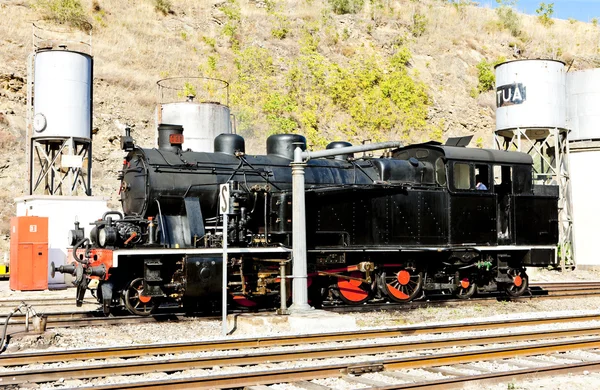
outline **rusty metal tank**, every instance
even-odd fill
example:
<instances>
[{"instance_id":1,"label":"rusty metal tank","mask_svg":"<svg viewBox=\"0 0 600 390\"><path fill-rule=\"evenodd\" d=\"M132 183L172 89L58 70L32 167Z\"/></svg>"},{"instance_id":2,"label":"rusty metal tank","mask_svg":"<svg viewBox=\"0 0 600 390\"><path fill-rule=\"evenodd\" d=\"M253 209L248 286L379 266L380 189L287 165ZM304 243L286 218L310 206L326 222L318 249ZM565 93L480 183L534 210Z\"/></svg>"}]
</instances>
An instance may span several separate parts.
<instances>
[{"instance_id":1,"label":"rusty metal tank","mask_svg":"<svg viewBox=\"0 0 600 390\"><path fill-rule=\"evenodd\" d=\"M228 134L233 132L230 110L228 106L228 85L225 81L206 78L170 78L161 80L157 83L159 90L159 102L156 112L156 124L165 123L182 126L184 138L182 149L197 152L214 152L214 139L220 134Z\"/></svg>"}]
</instances>

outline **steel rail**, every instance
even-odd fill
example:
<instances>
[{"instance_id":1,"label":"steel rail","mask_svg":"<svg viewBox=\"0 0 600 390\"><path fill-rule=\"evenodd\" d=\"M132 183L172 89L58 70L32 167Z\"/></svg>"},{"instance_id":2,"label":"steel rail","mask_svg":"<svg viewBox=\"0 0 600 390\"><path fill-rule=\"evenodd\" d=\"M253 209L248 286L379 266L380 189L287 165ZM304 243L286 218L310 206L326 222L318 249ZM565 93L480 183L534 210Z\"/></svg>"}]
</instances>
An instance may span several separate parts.
<instances>
[{"instance_id":1,"label":"steel rail","mask_svg":"<svg viewBox=\"0 0 600 390\"><path fill-rule=\"evenodd\" d=\"M340 377L349 374L361 374L371 372L393 371L403 369L428 367L468 363L485 360L492 360L570 351L576 349L600 348L600 337L589 340L579 340L547 343L535 345L517 346L470 351L464 351L403 358L394 358L373 360L359 364L339 364L288 369L247 372L214 376L208 375L180 379L99 385L78 388L93 388L98 390L119 389L207 389L252 386L336 377Z\"/></svg>"},{"instance_id":2,"label":"steel rail","mask_svg":"<svg viewBox=\"0 0 600 390\"><path fill-rule=\"evenodd\" d=\"M413 351L490 344L572 337L593 336L600 335L600 327L587 328L514 333L486 336L478 336L407 342L401 340L397 341L374 344L365 344L346 346L312 348L301 350L291 350L271 352L256 352L239 355L228 355L157 360L128 362L116 364L102 364L68 367L53 367L47 370L40 369L0 372L0 384L19 384L27 382L39 383L61 379L74 379L91 378L112 375L127 375L144 374L154 372L171 372L189 369L209 369L216 366L240 366L301 360L306 359L319 359ZM595 339L600 344L600 337Z\"/></svg>"},{"instance_id":3,"label":"steel rail","mask_svg":"<svg viewBox=\"0 0 600 390\"><path fill-rule=\"evenodd\" d=\"M550 288L555 287L566 287L581 286L600 287L600 281L573 281L571 282L532 282L529 284L531 288L532 287Z\"/></svg>"},{"instance_id":4,"label":"steel rail","mask_svg":"<svg viewBox=\"0 0 600 390\"><path fill-rule=\"evenodd\" d=\"M64 321L68 321L76 319L97 318L101 317L94 317L94 315L99 313L96 311L62 312L53 312L49 313L39 312L38 313L36 309L37 314L46 316L49 322L55 322L59 323ZM18 313L13 316L9 322L9 325L18 324L23 324L26 318L25 314ZM4 314L0 314L0 322L4 322L6 318Z\"/></svg>"},{"instance_id":5,"label":"steel rail","mask_svg":"<svg viewBox=\"0 0 600 390\"><path fill-rule=\"evenodd\" d=\"M37 363L49 363L73 360L117 358L128 358L149 355L211 351L296 345L329 342L353 341L359 339L390 338L394 337L466 331L479 331L524 326L534 326L550 324L595 321L600 321L600 314L590 314L577 316L560 316L540 318L519 319L502 321L483 321L459 324L446 324L434 326L406 326L394 328L301 335L279 336L275 337L234 339L180 343L155 344L59 351L39 351L28 353L6 353L0 355L0 366L19 366Z\"/></svg>"},{"instance_id":6,"label":"steel rail","mask_svg":"<svg viewBox=\"0 0 600 390\"><path fill-rule=\"evenodd\" d=\"M98 311L83 311L79 312L63 312L51 313L37 312L38 316L42 315L47 318L47 328L63 327L67 326L72 327L92 325L106 325L133 324L143 322L159 322L171 319L178 318L180 314L167 312L157 314L150 316L140 316L130 315L111 317L106 317ZM22 314L17 314L9 321L9 325L24 325L26 321L26 316ZM0 323L4 323L6 318L0 313ZM214 319L217 317L207 317L202 319Z\"/></svg>"},{"instance_id":7,"label":"steel rail","mask_svg":"<svg viewBox=\"0 0 600 390\"><path fill-rule=\"evenodd\" d=\"M595 285L581 284L583 285L559 286L549 286L547 285L539 287L542 291L558 291L556 292L565 291L563 292L574 291L586 290L595 291L600 290L600 285ZM531 286L531 287L536 288L535 286Z\"/></svg>"},{"instance_id":8,"label":"steel rail","mask_svg":"<svg viewBox=\"0 0 600 390\"><path fill-rule=\"evenodd\" d=\"M46 329L61 328L69 327L98 326L123 325L134 325L144 323L148 323L172 321L180 321L179 315L165 313L152 316L134 316L112 317L95 316L98 312L79 312L77 313L58 313L50 314L38 313L47 316L47 320ZM29 331L25 328L26 324L25 316L22 316L16 320L10 319L7 334L14 336L18 334L26 334L35 332ZM0 324L5 324L6 318L0 316ZM30 328L32 325L32 321L30 316ZM60 314L57 319L56 314ZM204 318L199 320L205 320Z\"/></svg>"},{"instance_id":9,"label":"steel rail","mask_svg":"<svg viewBox=\"0 0 600 390\"><path fill-rule=\"evenodd\" d=\"M600 361L589 362L569 363L557 365L542 366L531 368L495 372L487 374L471 375L460 376L436 380L376 387L379 390L407 389L416 390L422 389L433 390L463 389L465 384L474 385L488 385L503 382L509 378L513 380L517 379L521 380L547 376L582 374L586 371L600 371Z\"/></svg>"},{"instance_id":10,"label":"steel rail","mask_svg":"<svg viewBox=\"0 0 600 390\"><path fill-rule=\"evenodd\" d=\"M0 299L0 308L12 308L24 302L32 306L50 306L63 305L66 303L70 303L74 302L73 297L66 297L62 298L43 298L29 299L25 298L21 299ZM99 304L96 302L85 302L84 300L84 304Z\"/></svg>"},{"instance_id":11,"label":"steel rail","mask_svg":"<svg viewBox=\"0 0 600 390\"><path fill-rule=\"evenodd\" d=\"M536 296L536 298L548 299L559 298L562 296L571 298L575 296L591 296L600 294L600 288L578 287L580 288L560 289L549 289L543 291L549 293L546 295Z\"/></svg>"}]
</instances>

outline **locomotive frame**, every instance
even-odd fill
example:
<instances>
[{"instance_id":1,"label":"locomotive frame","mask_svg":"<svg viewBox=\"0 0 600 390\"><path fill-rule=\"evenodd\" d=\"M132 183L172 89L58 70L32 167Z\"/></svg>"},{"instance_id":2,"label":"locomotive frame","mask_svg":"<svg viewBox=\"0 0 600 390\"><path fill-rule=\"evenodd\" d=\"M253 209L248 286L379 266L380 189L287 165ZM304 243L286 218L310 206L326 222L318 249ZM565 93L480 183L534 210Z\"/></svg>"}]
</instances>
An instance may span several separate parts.
<instances>
[{"instance_id":1,"label":"locomotive frame","mask_svg":"<svg viewBox=\"0 0 600 390\"><path fill-rule=\"evenodd\" d=\"M529 288L526 267L556 265L556 245L558 241L558 187L532 184L533 159L525 153L458 147L431 142L393 149L379 157L356 158L342 149L336 158L310 160L306 165L306 216L309 301L315 307L326 301L355 304L378 301L408 302L433 291L449 292L466 299L478 292L503 290L510 296L521 296ZM177 143L181 137L164 137L159 149L146 149L135 146L131 137L125 136L121 143L128 153L122 170L120 191L124 213L109 212L96 222L88 240L79 226L71 233L74 263L56 268L58 272L74 273L79 305L91 279L99 279L97 297L107 314L121 305L134 314L149 315L165 300L193 310L210 309L221 301L222 241L228 239L228 288L231 301L248 308L275 306L274 302L288 298L280 296L282 282L280 266L290 273L292 226L291 162L294 148L307 149L304 137L297 135L276 135L268 138L266 156L246 156L242 137L224 133L215 139L215 153L183 152ZM218 211L219 184L231 183L228 237L222 236ZM168 125L163 131L182 133L176 126ZM348 143L331 143L330 148L344 148Z\"/></svg>"}]
</instances>

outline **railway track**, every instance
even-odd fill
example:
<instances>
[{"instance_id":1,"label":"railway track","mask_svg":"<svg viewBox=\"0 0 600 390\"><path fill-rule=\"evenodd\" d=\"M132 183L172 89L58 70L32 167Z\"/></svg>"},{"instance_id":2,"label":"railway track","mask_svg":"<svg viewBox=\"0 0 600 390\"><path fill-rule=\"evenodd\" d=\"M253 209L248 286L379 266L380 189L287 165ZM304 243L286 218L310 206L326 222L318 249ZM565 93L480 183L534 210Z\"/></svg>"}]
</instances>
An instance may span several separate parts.
<instances>
[{"instance_id":1,"label":"railway track","mask_svg":"<svg viewBox=\"0 0 600 390\"><path fill-rule=\"evenodd\" d=\"M483 322L460 325L446 325L435 327L414 327L356 332L342 332L302 336L292 336L178 344L136 346L123 348L110 348L26 354L10 354L0 355L0 365L4 367L21 367L28 364L55 363L76 360L119 358L135 358L147 355L169 355L180 353L189 354L184 358L153 359L141 361L122 361L117 364L89 364L74 366L27 369L20 369L0 372L0 384L42 383L56 380L87 379L111 375L134 375L155 372L176 372L188 369L210 369L216 366L254 366L267 363L298 361L305 359L321 359L383 354L384 358L359 364L334 365L326 368L313 366L297 370L282 370L269 373L266 378L258 382L256 378L267 374L263 372L251 372L227 377L194 378L192 387L201 388L205 385L214 387L247 386L258 383L278 383L286 376L286 381L314 379L331 376L333 371L355 374L405 368L425 367L433 364L442 365L459 358L457 354L442 355L438 354L410 357L384 357L392 353L401 353L492 344L512 343L581 337L587 337L586 348L600 347L600 327L596 326L555 330L508 332L492 335L480 335L469 337L439 338L406 342L392 338L401 336L435 334L463 331L478 331L482 333L493 330L523 326L600 321L600 315L583 316L543 318L497 322ZM306 347L269 352L261 351L250 351L242 353L214 355L214 351L241 350L252 348L310 345L311 349ZM525 350L506 347L496 351L488 351L490 358L503 358L510 355L526 354ZM584 341L579 339L561 342L555 345L556 351L583 348ZM543 353L550 350L551 342L543 348L536 345L533 354ZM188 356L194 352L212 352L212 356ZM483 355L473 352L470 361L481 360ZM331 347L322 343L354 342ZM161 386L172 386L165 381Z\"/></svg>"},{"instance_id":2,"label":"railway track","mask_svg":"<svg viewBox=\"0 0 600 390\"><path fill-rule=\"evenodd\" d=\"M167 312L149 317L129 315L110 317L106 317L98 310L58 312L43 309L54 306L73 305L72 297L65 298L40 298L19 300L15 299L0 299L0 324L4 324L6 320L6 314L2 314L2 309L13 308L24 302L35 308L37 313L46 317L47 321L47 329L66 327L95 326L173 321L182 318L184 313L171 310ZM447 295L433 295L424 300L420 300L404 303L373 303L355 306L349 305L324 305L323 310L339 312L355 312L377 310L408 310L429 307L456 306L475 303L486 304L507 298L498 294L492 294L485 296L472 298L468 300L453 298ZM545 283L531 283L530 288L530 294L520 298L511 298L510 301L516 301L532 299L549 299L572 298L576 296L592 296L600 294L600 282ZM26 316L18 313L12 317L9 322L8 335L24 331L26 323ZM218 318L199 314L205 320ZM95 302L88 300L83 303L91 307Z\"/></svg>"},{"instance_id":3,"label":"railway track","mask_svg":"<svg viewBox=\"0 0 600 390\"><path fill-rule=\"evenodd\" d=\"M480 383L510 377L512 381L516 377L526 378L530 376L543 374L553 376L559 373L567 374L579 371L600 369L600 354L597 360L570 364L553 364L549 362L547 366L518 370L513 370L477 375L453 375L449 378L431 381L418 381L406 383L412 377L399 370L428 368L435 372L447 372L453 369L439 366L454 366L484 361L499 361L510 365L515 357L524 357L528 359L535 359L540 355L560 353L577 349L587 349L600 347L600 339L584 341L575 341L543 343L536 346L513 346L501 348L494 348L465 352L433 354L414 358L397 358L372 360L358 364L350 364L346 363L276 370L261 370L223 375L208 375L177 379L145 381L104 385L96 385L92 387L80 387L106 390L111 389L200 389L233 388L262 389L261 385L280 383L287 383L300 386L308 381L323 378L343 378L355 384L368 384L374 389L440 389L461 388L466 383L476 381ZM362 374L381 373L400 379L400 383L387 386L383 383L368 379L363 379ZM311 388L326 389L329 387L317 385ZM599 350L594 350L593 354L599 354Z\"/></svg>"},{"instance_id":4,"label":"railway track","mask_svg":"<svg viewBox=\"0 0 600 390\"><path fill-rule=\"evenodd\" d=\"M304 337L291 337L260 339L230 340L226 341L125 347L27 354L0 354L0 366L9 368L10 372L0 373L0 386L30 382L42 383L59 379L78 378L84 380L115 374L128 375L138 375L153 372L164 372L169 373L192 369L208 370L215 366L255 366L267 362L286 362L304 359L322 359L407 351L475 345L487 343L507 343L526 340L572 337L593 337L595 343L600 343L600 328L575 329L551 333L538 332L508 335L502 340L490 338L465 338L429 344L425 343L396 344L392 342L376 346L370 345L328 348L315 351L247 354L237 361L226 355L213 357L160 360L150 363L139 363L134 361L142 356L239 350L247 348L277 347L337 341L366 340L413 335L467 331L570 322L600 321L600 315L573 317L560 317L498 323L477 323L430 328L408 327L382 331L338 333ZM125 384L96 388L197 388L221 386L251 386L261 383L293 382L326 377L342 377L351 382L362 370L347 364L346 369L334 364L335 375L324 374L329 370L319 368L299 370L297 375L287 371L268 375L269 381L255 379L267 374L250 372L233 376L211 376L210 383L198 378L161 381L151 383ZM125 324L137 324L141 322L179 321L180 317L174 314L149 317L103 317L98 311L71 313L48 313L49 319L48 327ZM565 294L600 294L600 282L580 282L576 283L543 283L531 285L532 297L555 297ZM43 364L92 359L107 359L116 357L129 360L115 366L108 364L80 367L52 368L49 374L46 369L22 370L17 368L36 363ZM414 384L404 384L402 388L447 388L461 382L461 375L455 375L450 378ZM400 363L383 359L382 362L369 362L363 372L381 372L393 377L395 368ZM479 374L476 380L487 381L506 377L507 373L494 373ZM561 350L599 348L600 344L569 344ZM594 370L598 362L579 362L572 370ZM541 369L537 366L533 371L528 369L514 370L510 372L511 377L526 376ZM25 319L17 317L11 320L11 327L23 327ZM542 371L549 375L559 369L564 369L564 364L554 368L545 366ZM414 302L408 305L418 308L434 302ZM446 301L443 305L452 305L455 301ZM497 300L499 297L490 297L486 300ZM463 304L465 300L457 300L456 304ZM393 305L406 309L407 305ZM385 388L380 382L376 387ZM552 343L547 343L549 352ZM469 380L475 379L471 373Z\"/></svg>"},{"instance_id":5,"label":"railway track","mask_svg":"<svg viewBox=\"0 0 600 390\"><path fill-rule=\"evenodd\" d=\"M431 359L439 359L438 363L425 360L402 361L390 359L370 362L360 365L353 365L342 364L275 371L262 371L216 376L187 378L94 386L95 389L193 389L242 388L250 390L268 389L264 385L276 383L290 384L300 388L326 390L331 388L309 381L321 378L341 378L348 382L348 389L351 385L362 385L361 388L373 388L378 390L397 389L462 389L465 384L488 384L504 380L508 377L512 380L544 376L569 375L600 370L600 360L568 364L560 363L543 366L537 364L534 368L510 370L476 375L460 375L458 366L475 362L491 360L509 365L517 364L510 359L513 355L535 360L539 354L554 353L565 348L586 348L593 344L559 343L546 343L536 349L513 347L486 350L469 354L448 354L430 355ZM427 371L444 373L444 379L432 380L420 380L404 371L409 366L416 368L423 368ZM364 377L374 373L394 378L398 381L392 385ZM447 368L437 366L442 362L454 362Z\"/></svg>"}]
</instances>

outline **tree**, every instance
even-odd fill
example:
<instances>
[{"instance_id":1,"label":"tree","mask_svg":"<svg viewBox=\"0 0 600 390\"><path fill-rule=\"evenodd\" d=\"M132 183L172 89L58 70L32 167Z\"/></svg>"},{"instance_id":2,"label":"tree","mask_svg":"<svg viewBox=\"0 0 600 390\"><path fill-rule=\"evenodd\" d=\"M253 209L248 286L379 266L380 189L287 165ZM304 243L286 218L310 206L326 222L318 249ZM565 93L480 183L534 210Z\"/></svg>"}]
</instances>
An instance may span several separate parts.
<instances>
[{"instance_id":1,"label":"tree","mask_svg":"<svg viewBox=\"0 0 600 390\"><path fill-rule=\"evenodd\" d=\"M546 27L550 27L554 22L552 19L554 12L553 8L555 3L547 3L542 2L536 12L538 16L538 21Z\"/></svg>"}]
</instances>

